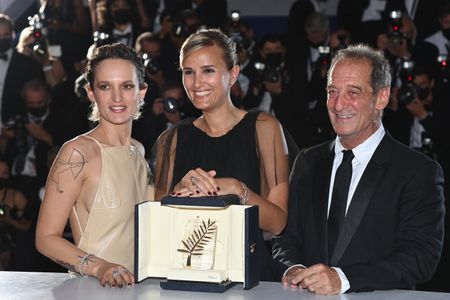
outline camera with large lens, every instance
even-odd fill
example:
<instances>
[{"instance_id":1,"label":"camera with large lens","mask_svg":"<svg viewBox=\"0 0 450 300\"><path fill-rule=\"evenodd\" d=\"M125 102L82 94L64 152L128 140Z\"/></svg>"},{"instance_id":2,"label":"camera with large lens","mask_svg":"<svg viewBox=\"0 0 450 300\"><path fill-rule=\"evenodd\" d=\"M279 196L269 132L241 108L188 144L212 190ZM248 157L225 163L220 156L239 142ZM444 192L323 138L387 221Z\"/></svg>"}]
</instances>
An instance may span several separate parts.
<instances>
[{"instance_id":1,"label":"camera with large lens","mask_svg":"<svg viewBox=\"0 0 450 300\"><path fill-rule=\"evenodd\" d=\"M399 91L397 96L399 105L404 106L409 104L416 99L417 95L416 85L414 83L414 75L413 71L414 67L414 62L406 60L402 62L402 66L400 72L401 83L401 87Z\"/></svg>"},{"instance_id":2,"label":"camera with large lens","mask_svg":"<svg viewBox=\"0 0 450 300\"><path fill-rule=\"evenodd\" d=\"M440 55L437 57L438 69L438 78L444 83L448 83L450 79L450 68L449 63L450 65L450 60L449 56L445 55Z\"/></svg>"},{"instance_id":3,"label":"camera with large lens","mask_svg":"<svg viewBox=\"0 0 450 300\"><path fill-rule=\"evenodd\" d=\"M45 35L45 33L47 30L45 26L44 25L44 19L38 14L33 15L35 16L29 16L28 19L28 23L32 30L32 34L35 39L35 40L31 46L30 46L34 53L39 56L44 56L48 52L47 47L47 43Z\"/></svg>"},{"instance_id":4,"label":"camera with large lens","mask_svg":"<svg viewBox=\"0 0 450 300\"><path fill-rule=\"evenodd\" d=\"M148 74L153 75L157 73L161 70L161 66L157 59L152 58L149 53L146 53L142 54L142 60L143 58L145 68L148 73Z\"/></svg>"},{"instance_id":5,"label":"camera with large lens","mask_svg":"<svg viewBox=\"0 0 450 300\"><path fill-rule=\"evenodd\" d=\"M107 33L99 31L95 31L93 34L93 41L96 47L99 47L104 45L113 43L114 41L112 37Z\"/></svg>"},{"instance_id":6,"label":"camera with large lens","mask_svg":"<svg viewBox=\"0 0 450 300\"><path fill-rule=\"evenodd\" d=\"M320 68L320 69L324 68L324 69L328 70L329 67L331 62L331 51L329 46L319 46L318 48L319 56L316 62L316 68Z\"/></svg>"},{"instance_id":7,"label":"camera with large lens","mask_svg":"<svg viewBox=\"0 0 450 300\"><path fill-rule=\"evenodd\" d=\"M191 32L190 32L189 28L184 19L182 16L176 16L172 17L172 23L171 34L176 37L178 38L182 37L186 37L190 35Z\"/></svg>"},{"instance_id":8,"label":"camera with large lens","mask_svg":"<svg viewBox=\"0 0 450 300\"><path fill-rule=\"evenodd\" d=\"M388 33L388 37L393 44L397 45L401 44L403 39L405 39L404 32L403 34L400 30L403 24L402 23L402 12L400 11L391 11L389 14L389 23L390 29Z\"/></svg>"},{"instance_id":9,"label":"camera with large lens","mask_svg":"<svg viewBox=\"0 0 450 300\"><path fill-rule=\"evenodd\" d=\"M13 130L14 134L14 138L16 151L17 154L26 154L28 149L28 143L27 139L28 135L28 132L25 125L29 123L29 121L27 117L22 115L16 115L14 118L9 120L6 124L8 128Z\"/></svg>"},{"instance_id":10,"label":"camera with large lens","mask_svg":"<svg viewBox=\"0 0 450 300\"><path fill-rule=\"evenodd\" d=\"M163 103L164 111L168 113L174 113L179 109L179 105L177 100L171 97L168 97L159 101Z\"/></svg>"},{"instance_id":11,"label":"camera with large lens","mask_svg":"<svg viewBox=\"0 0 450 300\"><path fill-rule=\"evenodd\" d=\"M245 38L239 29L241 17L241 13L237 10L233 10L230 14L229 19L229 36L231 40L235 43L238 51L242 48L247 49L248 45Z\"/></svg>"},{"instance_id":12,"label":"camera with large lens","mask_svg":"<svg viewBox=\"0 0 450 300\"><path fill-rule=\"evenodd\" d=\"M6 204L2 203L0 203L0 216L6 215L8 211L8 208Z\"/></svg>"},{"instance_id":13,"label":"camera with large lens","mask_svg":"<svg viewBox=\"0 0 450 300\"><path fill-rule=\"evenodd\" d=\"M266 54L265 62L255 62L254 67L258 73L262 76L263 81L267 81L273 83L279 81L282 76L283 69L284 65L282 55L282 53L275 52L273 53Z\"/></svg>"}]
</instances>

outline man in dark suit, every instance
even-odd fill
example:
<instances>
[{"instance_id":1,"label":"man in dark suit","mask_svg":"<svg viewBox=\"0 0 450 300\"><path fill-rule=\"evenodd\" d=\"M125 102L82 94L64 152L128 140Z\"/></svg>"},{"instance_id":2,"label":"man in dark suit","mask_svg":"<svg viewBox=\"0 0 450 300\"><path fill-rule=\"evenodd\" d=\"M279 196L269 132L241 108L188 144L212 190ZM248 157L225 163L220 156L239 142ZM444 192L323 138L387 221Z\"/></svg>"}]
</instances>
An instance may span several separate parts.
<instances>
[{"instance_id":1,"label":"man in dark suit","mask_svg":"<svg viewBox=\"0 0 450 300\"><path fill-rule=\"evenodd\" d=\"M44 74L39 64L32 59L17 52L13 47L12 40L14 39L13 22L7 15L0 13L0 88L0 102L1 120L5 125L10 118L24 111L23 101L21 99L20 92L25 83L32 79L39 79L44 80Z\"/></svg>"},{"instance_id":2,"label":"man in dark suit","mask_svg":"<svg viewBox=\"0 0 450 300\"><path fill-rule=\"evenodd\" d=\"M443 241L444 218L443 171L436 162L396 141L385 131L381 121L382 112L389 100L391 76L389 64L380 53L366 46L358 45L339 51L333 59L328 76L327 89L327 107L330 119L337 136L335 140L307 149L299 154L291 174L288 223L286 229L274 242L273 254L280 271L285 272L282 281L284 285L298 286L319 294L333 294L380 289L409 289L431 277L440 258Z\"/></svg>"}]
</instances>

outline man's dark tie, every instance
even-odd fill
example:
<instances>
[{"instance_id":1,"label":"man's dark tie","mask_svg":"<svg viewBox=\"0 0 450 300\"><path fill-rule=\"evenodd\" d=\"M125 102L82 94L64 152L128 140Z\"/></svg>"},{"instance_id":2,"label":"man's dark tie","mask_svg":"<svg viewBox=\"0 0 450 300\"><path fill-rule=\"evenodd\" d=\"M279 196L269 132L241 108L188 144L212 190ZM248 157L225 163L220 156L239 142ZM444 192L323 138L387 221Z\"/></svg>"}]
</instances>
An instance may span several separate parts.
<instances>
[{"instance_id":1,"label":"man's dark tie","mask_svg":"<svg viewBox=\"0 0 450 300\"><path fill-rule=\"evenodd\" d=\"M0 59L5 60L3 61L7 61L8 57L8 54L7 53L3 53L1 54L0 55Z\"/></svg>"},{"instance_id":2,"label":"man's dark tie","mask_svg":"<svg viewBox=\"0 0 450 300\"><path fill-rule=\"evenodd\" d=\"M344 222L349 188L352 175L352 162L354 155L351 150L343 150L343 159L336 172L332 195L331 203L328 220L328 247L329 261L331 259L337 240L340 231Z\"/></svg>"}]
</instances>

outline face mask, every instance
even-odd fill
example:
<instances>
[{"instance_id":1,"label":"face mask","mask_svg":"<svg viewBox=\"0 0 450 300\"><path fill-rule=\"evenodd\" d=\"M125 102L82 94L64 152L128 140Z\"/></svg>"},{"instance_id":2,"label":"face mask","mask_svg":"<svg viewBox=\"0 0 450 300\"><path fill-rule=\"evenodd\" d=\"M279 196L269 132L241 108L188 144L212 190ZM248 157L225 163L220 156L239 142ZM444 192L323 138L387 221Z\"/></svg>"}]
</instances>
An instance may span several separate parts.
<instances>
[{"instance_id":1,"label":"face mask","mask_svg":"<svg viewBox=\"0 0 450 300\"><path fill-rule=\"evenodd\" d=\"M4 53L10 49L12 45L12 39L10 38L4 38L0 39L0 54Z\"/></svg>"},{"instance_id":2,"label":"face mask","mask_svg":"<svg viewBox=\"0 0 450 300\"><path fill-rule=\"evenodd\" d=\"M9 183L9 179L7 178L0 178L0 189L4 189L4 188L8 187Z\"/></svg>"},{"instance_id":3,"label":"face mask","mask_svg":"<svg viewBox=\"0 0 450 300\"><path fill-rule=\"evenodd\" d=\"M446 29L442 29L442 31L443 35L447 38L446 39L450 41L450 27Z\"/></svg>"},{"instance_id":4,"label":"face mask","mask_svg":"<svg viewBox=\"0 0 450 300\"><path fill-rule=\"evenodd\" d=\"M30 108L29 107L28 112L35 117L39 118L44 116L47 112L47 107L45 106L41 106L43 107L36 107Z\"/></svg>"},{"instance_id":5,"label":"face mask","mask_svg":"<svg viewBox=\"0 0 450 300\"><path fill-rule=\"evenodd\" d=\"M309 42L309 43L312 48L316 48L316 50L319 46L323 46L327 43L326 42L325 40L321 40L321 41L315 43L311 42Z\"/></svg>"},{"instance_id":6,"label":"face mask","mask_svg":"<svg viewBox=\"0 0 450 300\"><path fill-rule=\"evenodd\" d=\"M116 11L115 10L113 17L116 23L122 25L129 23L131 19L131 14L129 9L120 9Z\"/></svg>"},{"instance_id":7,"label":"face mask","mask_svg":"<svg viewBox=\"0 0 450 300\"><path fill-rule=\"evenodd\" d=\"M274 52L266 55L266 59L265 60L267 65L274 67L277 67L281 65L282 63L282 53L280 52Z\"/></svg>"},{"instance_id":8,"label":"face mask","mask_svg":"<svg viewBox=\"0 0 450 300\"><path fill-rule=\"evenodd\" d=\"M428 87L421 88L423 87L417 87L416 90L418 98L422 101L425 101L429 95L430 91L430 88Z\"/></svg>"}]
</instances>

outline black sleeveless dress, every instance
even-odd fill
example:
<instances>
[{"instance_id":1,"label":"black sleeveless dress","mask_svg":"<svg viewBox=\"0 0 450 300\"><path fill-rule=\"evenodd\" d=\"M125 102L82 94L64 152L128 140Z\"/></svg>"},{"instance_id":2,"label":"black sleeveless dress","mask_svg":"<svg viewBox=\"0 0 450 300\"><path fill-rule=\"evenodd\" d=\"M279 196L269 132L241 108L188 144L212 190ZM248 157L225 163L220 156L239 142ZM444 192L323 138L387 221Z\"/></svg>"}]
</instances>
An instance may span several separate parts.
<instances>
[{"instance_id":1,"label":"black sleeveless dress","mask_svg":"<svg viewBox=\"0 0 450 300\"><path fill-rule=\"evenodd\" d=\"M253 192L259 193L260 189L260 164L257 151L256 140L256 118L260 112L248 112L239 123L224 135L219 137L211 137L201 130L194 126L192 122L181 125L177 129L177 142L174 166L172 186L179 182L188 171L199 167L207 171L214 170L217 172L216 178L227 177L232 177L245 183ZM271 281L275 280L272 257L263 239L261 230L258 244L260 276L260 280L265 281Z\"/></svg>"}]
</instances>

